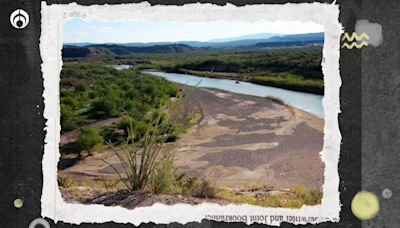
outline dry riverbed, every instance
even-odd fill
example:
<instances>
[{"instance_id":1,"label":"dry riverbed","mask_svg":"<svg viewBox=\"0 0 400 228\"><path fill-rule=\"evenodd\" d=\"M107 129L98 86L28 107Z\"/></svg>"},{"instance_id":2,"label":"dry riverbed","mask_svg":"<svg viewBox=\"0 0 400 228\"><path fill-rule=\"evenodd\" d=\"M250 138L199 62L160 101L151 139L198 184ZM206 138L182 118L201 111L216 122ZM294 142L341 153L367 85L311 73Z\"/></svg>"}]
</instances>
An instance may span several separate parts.
<instances>
[{"instance_id":1,"label":"dry riverbed","mask_svg":"<svg viewBox=\"0 0 400 228\"><path fill-rule=\"evenodd\" d=\"M230 189L239 193L244 186L256 185L263 186L270 186L269 191L283 190L295 185L303 185L309 188L321 189L324 177L323 173L324 167L319 154L323 146L323 133L324 121L314 115L266 98L237 94L216 89L196 88L188 93L183 101L186 112L200 113L201 117L191 129L174 143L165 144L164 152L168 151L173 153L175 160L174 164L179 170L191 176L212 178L220 187ZM105 181L116 180L117 176L113 169L105 163L103 159L118 167L119 161L113 152L103 146L98 152L94 151L94 155L78 161L73 166L59 171L59 175L73 179L80 183L91 183L95 181ZM80 199L74 198L74 189L63 189L62 193L67 201L76 201L91 203L100 203L106 201L111 205L117 204L106 200L122 197L127 203L131 197L122 192L107 193L100 191L95 194L88 193L79 195ZM197 199L178 196L157 196L148 194L136 193L144 198L141 204L146 205L158 202L176 203L181 202L195 204L205 201ZM87 192L100 187L88 186ZM68 133L61 136L61 142L65 141ZM217 203L223 204L227 201L215 199ZM139 205L130 204L125 207L132 208ZM186 92L187 87L182 86ZM108 186L113 189L118 187Z\"/></svg>"}]
</instances>

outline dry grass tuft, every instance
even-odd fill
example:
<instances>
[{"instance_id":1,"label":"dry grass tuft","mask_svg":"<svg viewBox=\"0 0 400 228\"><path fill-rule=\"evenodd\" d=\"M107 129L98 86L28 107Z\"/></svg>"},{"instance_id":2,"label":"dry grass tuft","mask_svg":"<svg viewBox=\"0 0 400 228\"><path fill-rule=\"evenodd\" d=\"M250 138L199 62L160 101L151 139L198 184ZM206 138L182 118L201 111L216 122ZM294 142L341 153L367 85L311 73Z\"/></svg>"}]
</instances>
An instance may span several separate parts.
<instances>
[{"instance_id":1,"label":"dry grass tuft","mask_svg":"<svg viewBox=\"0 0 400 228\"><path fill-rule=\"evenodd\" d=\"M305 205L317 205L321 203L322 196L322 192L318 190L308 188L302 185L296 185L288 190L278 190L261 192L259 191L255 194L248 192L240 192L234 191L230 189L221 189L217 194L217 196L223 199L230 201L234 203L243 204L249 204L256 205L264 207L272 207L295 208L299 208ZM258 190L252 190L253 192Z\"/></svg>"}]
</instances>

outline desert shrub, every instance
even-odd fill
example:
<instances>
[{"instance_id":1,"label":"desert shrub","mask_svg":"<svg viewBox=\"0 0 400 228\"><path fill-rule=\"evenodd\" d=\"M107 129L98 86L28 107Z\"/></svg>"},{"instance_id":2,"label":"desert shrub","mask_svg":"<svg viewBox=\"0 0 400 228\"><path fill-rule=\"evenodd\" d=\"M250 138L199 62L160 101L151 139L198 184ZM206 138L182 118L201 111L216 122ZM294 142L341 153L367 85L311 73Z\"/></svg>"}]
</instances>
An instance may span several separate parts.
<instances>
[{"instance_id":1,"label":"desert shrub","mask_svg":"<svg viewBox=\"0 0 400 228\"><path fill-rule=\"evenodd\" d=\"M193 187L190 190L190 195L201 198L215 198L216 195L218 190L216 185L211 179L207 178L204 178L199 181L197 181L195 182Z\"/></svg>"},{"instance_id":2,"label":"desert shrub","mask_svg":"<svg viewBox=\"0 0 400 228\"><path fill-rule=\"evenodd\" d=\"M192 195L194 189L198 182L198 181L197 177L191 177L184 179L183 178L182 173L180 176L176 177L176 179L182 195Z\"/></svg>"},{"instance_id":3,"label":"desert shrub","mask_svg":"<svg viewBox=\"0 0 400 228\"><path fill-rule=\"evenodd\" d=\"M152 193L159 194L165 194L171 192L175 187L176 183L176 179L175 170L173 167L173 157L169 155L167 155L158 162L155 167L153 174L151 176L150 186L149 186Z\"/></svg>"},{"instance_id":4,"label":"desert shrub","mask_svg":"<svg viewBox=\"0 0 400 228\"><path fill-rule=\"evenodd\" d=\"M74 182L72 178L71 180L71 178L58 175L57 178L57 182L59 187L66 188L70 187Z\"/></svg>"},{"instance_id":5,"label":"desert shrub","mask_svg":"<svg viewBox=\"0 0 400 228\"><path fill-rule=\"evenodd\" d=\"M313 205L320 204L321 202L322 196L322 192L316 189L310 189L306 187L303 185L295 185L290 188L290 192L291 192L294 194L304 202L304 204L309 205Z\"/></svg>"},{"instance_id":6,"label":"desert shrub","mask_svg":"<svg viewBox=\"0 0 400 228\"><path fill-rule=\"evenodd\" d=\"M119 71L93 61L72 61L64 63L62 73L61 71L60 94L60 104L67 107L68 110L62 107L62 120L61 124L63 132L76 129L77 125L85 125L90 120L103 119L109 117L123 116L127 112L137 120L141 120L148 113L152 111L153 104L157 103L163 105L173 96L177 96L179 92L179 87L173 83L159 77L145 74L135 70L125 70ZM143 125L136 130L144 132ZM91 104L89 108L84 108L87 104Z\"/></svg>"},{"instance_id":7,"label":"desert shrub","mask_svg":"<svg viewBox=\"0 0 400 228\"><path fill-rule=\"evenodd\" d=\"M103 161L110 165L118 173L121 180L129 191L134 191L150 187L156 192L162 192L169 188L171 180L170 173L164 176L160 170L168 170L172 164L168 157L159 158L160 151L177 120L179 117L179 107L181 103L181 99L179 98L173 101L170 101L165 105L159 108L159 110L165 110L168 115L150 115L150 119L147 123L145 132L142 138L136 142L134 141L135 135L135 129L130 121L130 127L127 128L128 136L120 148L114 148L117 156L122 164L124 172L123 173L119 171L111 164L103 159ZM157 105L154 105L153 109L156 110ZM162 117L164 121L160 121ZM133 141L134 145L130 145Z\"/></svg>"},{"instance_id":8,"label":"desert shrub","mask_svg":"<svg viewBox=\"0 0 400 228\"><path fill-rule=\"evenodd\" d=\"M107 181L103 180L102 182L101 180L101 187L104 189L106 189L106 191L111 191L117 188L119 183L118 179L117 181Z\"/></svg>"},{"instance_id":9,"label":"desert shrub","mask_svg":"<svg viewBox=\"0 0 400 228\"><path fill-rule=\"evenodd\" d=\"M131 130L132 138L133 136L135 140L138 139L142 138L146 132L147 127L147 123L146 122L142 120L138 120L128 116L125 116L119 123L118 127L123 130L127 136L129 130L130 132Z\"/></svg>"},{"instance_id":10,"label":"desert shrub","mask_svg":"<svg viewBox=\"0 0 400 228\"><path fill-rule=\"evenodd\" d=\"M68 119L65 119L61 121L62 125L62 126L61 132L66 132L70 131L75 130L78 126L75 121L70 118L66 118Z\"/></svg>"},{"instance_id":11,"label":"desert shrub","mask_svg":"<svg viewBox=\"0 0 400 228\"><path fill-rule=\"evenodd\" d=\"M166 88L168 96L173 97L177 97L180 91L179 87L176 86L172 84L171 85L167 85Z\"/></svg>"},{"instance_id":12,"label":"desert shrub","mask_svg":"<svg viewBox=\"0 0 400 228\"><path fill-rule=\"evenodd\" d=\"M66 96L61 98L61 103L70 107L73 109L79 107L79 102L71 96Z\"/></svg>"},{"instance_id":13,"label":"desert shrub","mask_svg":"<svg viewBox=\"0 0 400 228\"><path fill-rule=\"evenodd\" d=\"M189 177L187 177L187 174L183 172L175 172L174 180L175 184L176 192L186 196L192 196L193 194L194 189L198 186L198 178L193 176Z\"/></svg>"},{"instance_id":14,"label":"desert shrub","mask_svg":"<svg viewBox=\"0 0 400 228\"><path fill-rule=\"evenodd\" d=\"M64 132L70 131L76 129L77 127L77 125L73 118L74 116L74 114L70 106L62 104L61 105L61 115L60 119L61 125L61 131Z\"/></svg>"},{"instance_id":15,"label":"desert shrub","mask_svg":"<svg viewBox=\"0 0 400 228\"><path fill-rule=\"evenodd\" d=\"M91 99L95 98L97 96L97 92L94 90L89 90L88 93L88 97Z\"/></svg>"},{"instance_id":16,"label":"desert shrub","mask_svg":"<svg viewBox=\"0 0 400 228\"><path fill-rule=\"evenodd\" d=\"M103 138L100 134L98 130L95 128L83 128L77 141L77 145L80 150L86 150L90 152L91 150L95 145L103 143Z\"/></svg>"},{"instance_id":17,"label":"desert shrub","mask_svg":"<svg viewBox=\"0 0 400 228\"><path fill-rule=\"evenodd\" d=\"M121 132L111 127L103 127L100 133L104 140L104 142L110 143L114 144L119 145L124 141L125 137L125 135Z\"/></svg>"},{"instance_id":18,"label":"desert shrub","mask_svg":"<svg viewBox=\"0 0 400 228\"><path fill-rule=\"evenodd\" d=\"M121 99L115 96L109 95L107 96L105 96L97 100L94 104L94 109L102 114L107 117L114 117L119 115L121 111L119 106L120 100Z\"/></svg>"},{"instance_id":19,"label":"desert shrub","mask_svg":"<svg viewBox=\"0 0 400 228\"><path fill-rule=\"evenodd\" d=\"M307 195L303 197L304 201L306 205L315 205L320 204L323 196L323 193L320 191L316 189L312 189Z\"/></svg>"},{"instance_id":20,"label":"desert shrub","mask_svg":"<svg viewBox=\"0 0 400 228\"><path fill-rule=\"evenodd\" d=\"M274 207L295 208L299 208L305 205L317 205L321 203L322 195L322 191L310 189L302 185L295 185L288 190L282 191L281 194L260 196L258 197L254 195L243 193L245 194L239 194L235 191L230 189L221 189L217 194L220 198L236 203L241 203L257 205L264 207Z\"/></svg>"},{"instance_id":21,"label":"desert shrub","mask_svg":"<svg viewBox=\"0 0 400 228\"><path fill-rule=\"evenodd\" d=\"M78 82L78 83L74 85L75 91L82 92L86 91L86 85L82 82Z\"/></svg>"},{"instance_id":22,"label":"desert shrub","mask_svg":"<svg viewBox=\"0 0 400 228\"><path fill-rule=\"evenodd\" d=\"M250 82L258 84L277 87L287 89L293 90L313 93L322 94L324 93L324 81L321 79L305 78L302 76L284 72L286 73L264 74L259 74L255 75L250 78Z\"/></svg>"},{"instance_id":23,"label":"desert shrub","mask_svg":"<svg viewBox=\"0 0 400 228\"><path fill-rule=\"evenodd\" d=\"M240 195L233 191L229 189L220 189L220 190L217 194L217 196L221 198L229 201L234 203L238 203L243 204L241 203L248 204L253 204L257 205L257 199L254 197L247 195Z\"/></svg>"}]
</instances>

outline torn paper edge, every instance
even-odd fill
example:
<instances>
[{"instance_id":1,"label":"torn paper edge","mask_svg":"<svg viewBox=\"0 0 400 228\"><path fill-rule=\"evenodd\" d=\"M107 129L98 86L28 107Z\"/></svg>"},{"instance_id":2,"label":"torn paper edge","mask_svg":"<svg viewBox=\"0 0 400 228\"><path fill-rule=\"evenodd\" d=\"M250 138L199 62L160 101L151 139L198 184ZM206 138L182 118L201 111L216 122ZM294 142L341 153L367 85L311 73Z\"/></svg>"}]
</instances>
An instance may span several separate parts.
<instances>
[{"instance_id":1,"label":"torn paper edge","mask_svg":"<svg viewBox=\"0 0 400 228\"><path fill-rule=\"evenodd\" d=\"M339 70L340 38L342 31L342 27L338 20L339 16L339 6L334 4L309 3L277 5L273 4L247 5L239 7L229 4L222 6L211 4L189 4L181 6L151 6L148 2L111 5L100 5L82 6L75 3L47 5L43 0L41 7L41 26L40 51L43 62L41 66L44 82L44 117L46 121L46 135L42 165L43 173L43 185L41 201L41 215L54 220L72 224L113 222L120 223L131 223L135 225L151 222L158 224L200 222L209 214L218 215L245 215L249 217L253 215L308 217L317 218L312 221L297 219L294 224L317 223L327 221L338 222L340 209L338 164L340 152L341 136L338 121L338 114L340 110L339 94L341 83ZM112 207L101 205L86 205L75 203L67 203L62 199L57 182L57 164L60 157L59 149L60 129L59 81L62 64L61 50L63 45L63 26L66 20L63 15L73 13L84 13L87 20L117 20L136 19L159 20L182 20L196 22L218 20L239 20L251 23L261 20L274 21L312 21L325 27L322 68L324 76L325 90L323 104L325 116L324 139L324 144L321 158L325 165L322 204L314 206L304 206L299 209L277 208L267 208L251 205L221 205L209 203L203 203L199 205L177 204L168 206L158 203L151 206L132 209L128 209L118 206ZM266 221L270 225L280 225L281 221ZM247 224L253 223L247 219Z\"/></svg>"}]
</instances>

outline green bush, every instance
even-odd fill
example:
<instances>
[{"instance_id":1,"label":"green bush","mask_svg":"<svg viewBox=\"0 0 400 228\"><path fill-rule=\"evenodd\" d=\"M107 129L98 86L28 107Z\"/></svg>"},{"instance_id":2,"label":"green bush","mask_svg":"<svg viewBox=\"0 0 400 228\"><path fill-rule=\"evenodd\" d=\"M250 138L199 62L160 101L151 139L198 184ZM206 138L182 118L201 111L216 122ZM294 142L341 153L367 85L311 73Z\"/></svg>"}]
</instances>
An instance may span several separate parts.
<instances>
[{"instance_id":1,"label":"green bush","mask_svg":"<svg viewBox=\"0 0 400 228\"><path fill-rule=\"evenodd\" d=\"M74 114L71 107L67 105L61 104L61 115L60 119L61 125L61 131L64 132L70 131L76 129L77 127L77 125L73 118L74 118Z\"/></svg>"},{"instance_id":2,"label":"green bush","mask_svg":"<svg viewBox=\"0 0 400 228\"><path fill-rule=\"evenodd\" d=\"M175 170L173 167L173 157L168 155L161 159L159 163L157 163L153 173L152 173L150 181L150 189L152 193L157 194L165 194L169 193L175 189L176 183L175 174Z\"/></svg>"},{"instance_id":3,"label":"green bush","mask_svg":"<svg viewBox=\"0 0 400 228\"><path fill-rule=\"evenodd\" d=\"M258 84L277 87L281 88L313 93L322 94L324 93L324 81L321 79L307 79L301 76L288 73L277 73L273 74L269 74L257 75L251 77L249 81Z\"/></svg>"},{"instance_id":4,"label":"green bush","mask_svg":"<svg viewBox=\"0 0 400 228\"><path fill-rule=\"evenodd\" d=\"M91 150L95 145L103 143L103 138L100 134L98 130L95 128L85 128L81 130L81 133L77 141L77 145L80 150L85 150L89 151L90 154Z\"/></svg>"},{"instance_id":5,"label":"green bush","mask_svg":"<svg viewBox=\"0 0 400 228\"><path fill-rule=\"evenodd\" d=\"M97 92L94 90L89 90L88 93L89 98L92 99L96 97L97 96Z\"/></svg>"},{"instance_id":6,"label":"green bush","mask_svg":"<svg viewBox=\"0 0 400 228\"><path fill-rule=\"evenodd\" d=\"M66 119L61 122L62 123L62 127L61 131L62 133L70 131L77 129L78 125L71 119Z\"/></svg>"},{"instance_id":7,"label":"green bush","mask_svg":"<svg viewBox=\"0 0 400 228\"><path fill-rule=\"evenodd\" d=\"M135 139L139 139L143 137L146 132L147 127L147 123L141 120L137 120L131 117L125 117L120 121L119 126L119 128L124 130L126 135L127 135L129 130L132 131L134 138Z\"/></svg>"},{"instance_id":8,"label":"green bush","mask_svg":"<svg viewBox=\"0 0 400 228\"><path fill-rule=\"evenodd\" d=\"M86 85L82 82L77 82L79 83L75 84L74 89L75 87L75 91L82 92L86 91Z\"/></svg>"},{"instance_id":9,"label":"green bush","mask_svg":"<svg viewBox=\"0 0 400 228\"><path fill-rule=\"evenodd\" d=\"M62 97L61 99L61 103L70 107L71 109L71 110L76 108L79 107L80 104L79 103L74 97L71 96L74 96L69 94L69 96Z\"/></svg>"},{"instance_id":10,"label":"green bush","mask_svg":"<svg viewBox=\"0 0 400 228\"><path fill-rule=\"evenodd\" d=\"M74 129L79 125L85 125L87 120L93 120L111 117L121 116L126 112L137 119L142 119L145 114L149 112L154 104L165 104L168 99L172 96L176 96L179 92L179 87L173 83L157 76L149 75L133 70L126 70L118 71L101 63L97 63L90 61L71 61L64 63L61 74L60 91L60 101L61 105L66 105L69 109L62 113L63 117L62 126L63 132ZM81 108L90 103L90 108L83 110ZM138 128L139 130L144 128Z\"/></svg>"},{"instance_id":11,"label":"green bush","mask_svg":"<svg viewBox=\"0 0 400 228\"><path fill-rule=\"evenodd\" d=\"M120 99L114 96L106 96L101 98L94 103L94 110L95 110L102 113L104 116L109 117L114 117L119 115L121 111L120 104L119 106L120 100Z\"/></svg>"}]
</instances>

